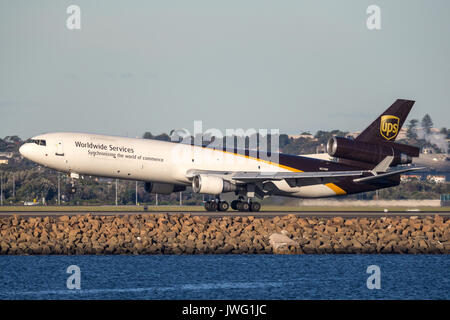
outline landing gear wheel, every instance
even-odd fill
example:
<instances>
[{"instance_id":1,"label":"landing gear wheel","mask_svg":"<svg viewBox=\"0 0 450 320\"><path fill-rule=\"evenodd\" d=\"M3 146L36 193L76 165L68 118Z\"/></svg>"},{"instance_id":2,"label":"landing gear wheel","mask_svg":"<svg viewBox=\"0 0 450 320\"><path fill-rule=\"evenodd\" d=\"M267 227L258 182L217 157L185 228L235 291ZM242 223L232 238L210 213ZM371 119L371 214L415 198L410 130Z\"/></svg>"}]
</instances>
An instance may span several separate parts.
<instances>
[{"instance_id":1,"label":"landing gear wheel","mask_svg":"<svg viewBox=\"0 0 450 320\"><path fill-rule=\"evenodd\" d=\"M245 202L240 202L242 201L238 202L237 206L237 210L247 212L245 211L249 211L250 207L249 203Z\"/></svg>"},{"instance_id":2,"label":"landing gear wheel","mask_svg":"<svg viewBox=\"0 0 450 320\"><path fill-rule=\"evenodd\" d=\"M231 208L234 210L238 210L237 207L238 202L239 204L239 200L233 200L231 203Z\"/></svg>"},{"instance_id":3,"label":"landing gear wheel","mask_svg":"<svg viewBox=\"0 0 450 320\"><path fill-rule=\"evenodd\" d=\"M228 202L224 201L220 201L218 205L218 210L221 211L227 211L229 209L229 205Z\"/></svg>"},{"instance_id":4,"label":"landing gear wheel","mask_svg":"<svg viewBox=\"0 0 450 320\"><path fill-rule=\"evenodd\" d=\"M214 201L213 201L211 202L210 203L210 211L217 211L218 209L218 203Z\"/></svg>"},{"instance_id":5,"label":"landing gear wheel","mask_svg":"<svg viewBox=\"0 0 450 320\"><path fill-rule=\"evenodd\" d=\"M205 206L206 211L211 211L210 208L210 202L208 201L204 203L204 208Z\"/></svg>"},{"instance_id":6,"label":"landing gear wheel","mask_svg":"<svg viewBox=\"0 0 450 320\"><path fill-rule=\"evenodd\" d=\"M252 202L250 206L250 211L252 212L256 212L260 211L261 207L260 203L258 202Z\"/></svg>"}]
</instances>

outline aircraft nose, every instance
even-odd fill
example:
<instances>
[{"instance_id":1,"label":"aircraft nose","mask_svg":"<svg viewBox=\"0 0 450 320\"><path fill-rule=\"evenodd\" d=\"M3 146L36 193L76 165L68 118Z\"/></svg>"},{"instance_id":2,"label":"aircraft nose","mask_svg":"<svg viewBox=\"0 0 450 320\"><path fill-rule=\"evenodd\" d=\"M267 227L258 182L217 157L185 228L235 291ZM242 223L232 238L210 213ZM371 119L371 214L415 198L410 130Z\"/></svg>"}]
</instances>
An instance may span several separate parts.
<instances>
[{"instance_id":1,"label":"aircraft nose","mask_svg":"<svg viewBox=\"0 0 450 320\"><path fill-rule=\"evenodd\" d=\"M22 145L19 149L20 154L24 157L27 158L29 158L31 151L31 145L27 143L27 144Z\"/></svg>"}]
</instances>

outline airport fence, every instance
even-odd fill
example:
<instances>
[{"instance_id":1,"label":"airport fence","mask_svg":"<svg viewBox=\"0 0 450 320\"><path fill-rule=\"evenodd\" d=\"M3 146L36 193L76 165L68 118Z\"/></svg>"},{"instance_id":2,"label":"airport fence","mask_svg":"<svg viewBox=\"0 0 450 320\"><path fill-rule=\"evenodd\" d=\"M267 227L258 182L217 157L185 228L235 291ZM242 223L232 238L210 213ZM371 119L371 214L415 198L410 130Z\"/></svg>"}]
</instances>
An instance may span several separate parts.
<instances>
[{"instance_id":1,"label":"airport fence","mask_svg":"<svg viewBox=\"0 0 450 320\"><path fill-rule=\"evenodd\" d=\"M442 207L450 206L450 194L446 194L444 195L440 195L441 204L441 208Z\"/></svg>"}]
</instances>

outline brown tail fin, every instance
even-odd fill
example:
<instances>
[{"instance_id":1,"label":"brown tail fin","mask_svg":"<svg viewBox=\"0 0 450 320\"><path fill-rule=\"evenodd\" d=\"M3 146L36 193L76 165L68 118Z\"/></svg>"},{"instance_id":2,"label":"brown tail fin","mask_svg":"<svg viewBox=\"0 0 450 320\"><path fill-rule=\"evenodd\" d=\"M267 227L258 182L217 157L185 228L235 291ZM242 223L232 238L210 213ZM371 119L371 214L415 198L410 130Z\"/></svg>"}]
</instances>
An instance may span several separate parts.
<instances>
[{"instance_id":1,"label":"brown tail fin","mask_svg":"<svg viewBox=\"0 0 450 320\"><path fill-rule=\"evenodd\" d=\"M415 102L416 101L408 100L398 99L381 115L368 127L354 140L362 142L375 143L383 143L387 141L394 141L396 138L411 109Z\"/></svg>"}]
</instances>

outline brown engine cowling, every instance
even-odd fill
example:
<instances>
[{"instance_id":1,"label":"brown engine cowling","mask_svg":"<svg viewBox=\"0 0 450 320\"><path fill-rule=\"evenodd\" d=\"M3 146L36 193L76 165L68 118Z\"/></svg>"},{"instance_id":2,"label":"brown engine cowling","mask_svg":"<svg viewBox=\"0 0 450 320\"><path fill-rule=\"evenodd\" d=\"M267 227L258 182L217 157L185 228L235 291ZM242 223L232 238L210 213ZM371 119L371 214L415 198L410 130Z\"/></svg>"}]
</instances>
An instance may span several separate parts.
<instances>
[{"instance_id":1,"label":"brown engine cowling","mask_svg":"<svg viewBox=\"0 0 450 320\"><path fill-rule=\"evenodd\" d=\"M387 142L380 144L373 144L345 138L341 137L331 137L327 144L327 151L330 156L373 164L377 164L383 160L387 156L395 156L390 166L394 166L400 164L407 164L412 162L412 157L419 157L419 148L414 147L407 145L391 142Z\"/></svg>"},{"instance_id":2,"label":"brown engine cowling","mask_svg":"<svg viewBox=\"0 0 450 320\"><path fill-rule=\"evenodd\" d=\"M174 192L186 191L186 186L181 185L177 185L165 183L153 182L145 182L144 187L145 191L149 193L162 194L170 194Z\"/></svg>"}]
</instances>

